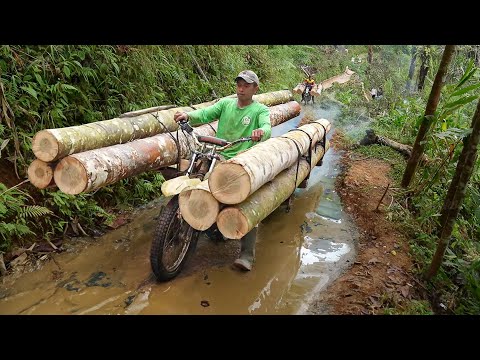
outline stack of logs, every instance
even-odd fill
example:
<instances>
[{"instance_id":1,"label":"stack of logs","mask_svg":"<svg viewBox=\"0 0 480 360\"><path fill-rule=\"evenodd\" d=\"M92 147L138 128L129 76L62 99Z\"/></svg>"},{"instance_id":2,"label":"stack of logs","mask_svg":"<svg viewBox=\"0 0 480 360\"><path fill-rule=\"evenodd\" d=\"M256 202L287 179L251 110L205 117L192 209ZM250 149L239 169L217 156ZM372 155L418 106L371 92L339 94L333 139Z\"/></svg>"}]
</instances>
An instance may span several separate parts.
<instances>
[{"instance_id":1,"label":"stack of logs","mask_svg":"<svg viewBox=\"0 0 480 360\"><path fill-rule=\"evenodd\" d=\"M28 169L28 178L33 185L42 189L56 185L63 193L74 194L92 191L131 176L137 175L145 171L159 169L178 163L178 157L184 158L189 156L188 140L178 128L178 124L172 119L176 111L189 111L213 105L217 100L189 107L161 106L127 113L113 119L82 125L63 128L42 130L35 135L32 142L32 149L36 157ZM299 115L301 110L300 106L289 90L282 90L253 96L255 100L270 107L270 118L272 126L278 125ZM196 127L197 134L215 136L217 121ZM179 143L180 149L176 148Z\"/></svg>"},{"instance_id":2,"label":"stack of logs","mask_svg":"<svg viewBox=\"0 0 480 360\"><path fill-rule=\"evenodd\" d=\"M228 239L240 239L290 197L293 192L310 173L314 166L320 165L320 161L330 146L326 136L331 127L330 122L324 118L304 125L281 136L269 139L252 147L227 161L218 164L213 170L209 178L197 185L184 189L179 195L179 205L183 218L195 229L203 231L207 229L216 222L220 232Z\"/></svg>"}]
</instances>

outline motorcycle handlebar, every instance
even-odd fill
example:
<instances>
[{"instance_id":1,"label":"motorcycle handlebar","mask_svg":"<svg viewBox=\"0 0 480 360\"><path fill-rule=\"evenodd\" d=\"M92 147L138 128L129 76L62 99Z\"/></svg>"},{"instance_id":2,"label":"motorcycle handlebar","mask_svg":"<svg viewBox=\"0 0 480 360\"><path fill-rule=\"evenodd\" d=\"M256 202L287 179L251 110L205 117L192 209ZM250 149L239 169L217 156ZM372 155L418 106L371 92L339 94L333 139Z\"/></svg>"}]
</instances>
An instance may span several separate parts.
<instances>
[{"instance_id":1,"label":"motorcycle handlebar","mask_svg":"<svg viewBox=\"0 0 480 360\"><path fill-rule=\"evenodd\" d=\"M178 123L181 129L194 137L196 143L200 145L200 141L199 141L197 136L193 130L194 130L188 122L187 120L183 120ZM217 151L221 151L238 143L244 142L253 140L251 136L247 137L243 137L239 139L229 142L228 140L226 145L221 147L217 147L216 149ZM207 143L209 142L205 142L203 143Z\"/></svg>"}]
</instances>

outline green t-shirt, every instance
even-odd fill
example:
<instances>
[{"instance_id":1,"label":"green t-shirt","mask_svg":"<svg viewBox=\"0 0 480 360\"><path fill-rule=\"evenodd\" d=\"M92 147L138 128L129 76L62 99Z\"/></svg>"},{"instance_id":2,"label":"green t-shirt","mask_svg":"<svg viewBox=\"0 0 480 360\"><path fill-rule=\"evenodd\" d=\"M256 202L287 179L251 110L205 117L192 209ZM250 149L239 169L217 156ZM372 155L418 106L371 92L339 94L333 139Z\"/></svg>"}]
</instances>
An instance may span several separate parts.
<instances>
[{"instance_id":1,"label":"green t-shirt","mask_svg":"<svg viewBox=\"0 0 480 360\"><path fill-rule=\"evenodd\" d=\"M263 129L264 131L261 142L271 137L271 133L270 112L268 107L256 101L243 108L237 107L237 98L223 98L213 105L209 107L188 112L189 120L192 125L197 125L201 123L206 123L219 119L217 132L216 136L229 141L233 141L243 137L251 136L253 130L258 129ZM247 142L239 143L220 153L227 159L233 158L236 154L253 146L256 142L249 141Z\"/></svg>"}]
</instances>

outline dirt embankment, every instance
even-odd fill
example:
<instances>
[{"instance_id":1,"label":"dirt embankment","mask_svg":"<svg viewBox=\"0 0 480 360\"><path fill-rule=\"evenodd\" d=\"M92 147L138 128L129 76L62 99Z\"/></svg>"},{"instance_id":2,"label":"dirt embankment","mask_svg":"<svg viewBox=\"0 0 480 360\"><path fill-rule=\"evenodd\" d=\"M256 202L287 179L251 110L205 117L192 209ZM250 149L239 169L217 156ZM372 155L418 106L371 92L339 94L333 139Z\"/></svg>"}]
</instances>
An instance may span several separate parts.
<instances>
[{"instance_id":1,"label":"dirt embankment","mask_svg":"<svg viewBox=\"0 0 480 360\"><path fill-rule=\"evenodd\" d=\"M389 178L390 164L378 159L363 158L351 152L346 151L342 159L343 175L337 179L336 189L341 197L344 210L352 216L359 230L360 235L357 248L358 254L355 262L343 275L336 280L331 285L312 306L330 314L383 314L385 308L402 308L410 299L421 299L421 286L411 272L413 264L409 252L408 240L395 227L386 217L392 198L391 190L388 190L379 206L380 200L384 194L388 184L392 187L394 182ZM334 146L342 141L333 141Z\"/></svg>"}]
</instances>

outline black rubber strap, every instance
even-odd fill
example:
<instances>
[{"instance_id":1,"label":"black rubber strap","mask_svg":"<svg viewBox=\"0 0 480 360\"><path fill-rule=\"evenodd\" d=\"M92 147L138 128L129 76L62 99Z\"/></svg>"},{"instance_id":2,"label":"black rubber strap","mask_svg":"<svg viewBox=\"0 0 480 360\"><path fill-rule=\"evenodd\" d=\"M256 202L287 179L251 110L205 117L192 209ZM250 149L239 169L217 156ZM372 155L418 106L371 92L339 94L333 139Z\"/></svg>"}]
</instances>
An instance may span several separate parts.
<instances>
[{"instance_id":1,"label":"black rubber strap","mask_svg":"<svg viewBox=\"0 0 480 360\"><path fill-rule=\"evenodd\" d=\"M317 123L320 125L321 125L324 130L324 135L320 141L315 144L315 151L317 148L318 144L322 145L323 149L323 153L321 159L317 162L320 163L322 162L325 155L326 149L326 142L327 132L326 128L323 124Z\"/></svg>"},{"instance_id":2,"label":"black rubber strap","mask_svg":"<svg viewBox=\"0 0 480 360\"><path fill-rule=\"evenodd\" d=\"M217 132L213 126L209 123L207 123L208 127L209 125L210 127L214 132L214 134L215 136Z\"/></svg>"},{"instance_id":3,"label":"black rubber strap","mask_svg":"<svg viewBox=\"0 0 480 360\"><path fill-rule=\"evenodd\" d=\"M301 160L302 154L299 146L297 142L293 139L286 137L282 137L282 138L290 140L295 144L297 151L298 155L297 159L297 163L295 179L294 186L292 193L288 196L290 197L292 196L297 186L297 184L299 165Z\"/></svg>"},{"instance_id":4,"label":"black rubber strap","mask_svg":"<svg viewBox=\"0 0 480 360\"><path fill-rule=\"evenodd\" d=\"M310 166L311 168L311 162L313 151L313 138L305 131L301 129L292 129L288 131L290 132L293 131L300 131L304 133L308 136L309 140L309 149L308 154L306 157L306 159Z\"/></svg>"}]
</instances>

